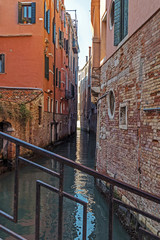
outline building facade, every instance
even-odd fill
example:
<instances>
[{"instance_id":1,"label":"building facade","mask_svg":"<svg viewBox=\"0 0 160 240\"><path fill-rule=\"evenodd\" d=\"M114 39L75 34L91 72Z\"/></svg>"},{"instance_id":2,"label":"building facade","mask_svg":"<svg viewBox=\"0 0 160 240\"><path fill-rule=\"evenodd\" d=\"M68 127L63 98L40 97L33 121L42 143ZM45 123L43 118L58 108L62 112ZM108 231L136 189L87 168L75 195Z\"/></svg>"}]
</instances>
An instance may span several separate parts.
<instances>
[{"instance_id":1,"label":"building facade","mask_svg":"<svg viewBox=\"0 0 160 240\"><path fill-rule=\"evenodd\" d=\"M33 3L27 0L19 2L15 0L11 2L7 0L1 4L1 18L4 18L0 27L0 126L1 130L14 136L36 145L40 146L44 146L66 137L75 131L77 110L76 105L77 98L76 94L78 71L78 41L76 27L66 11L64 1L54 0L35 0ZM1 142L1 158L5 158L6 154L4 150L6 143ZM71 120L73 116L75 122ZM69 106L72 101L72 107Z\"/></svg>"},{"instance_id":2,"label":"building facade","mask_svg":"<svg viewBox=\"0 0 160 240\"><path fill-rule=\"evenodd\" d=\"M96 133L97 119L97 107L95 103L96 102L92 102L91 88L92 80L91 71L92 67L91 62L92 58L91 57L91 46L89 49L89 58L87 55L86 59L86 63L84 67L80 70L79 69L78 78L78 118L80 126L81 129L87 131L92 131Z\"/></svg>"},{"instance_id":3,"label":"building facade","mask_svg":"<svg viewBox=\"0 0 160 240\"><path fill-rule=\"evenodd\" d=\"M141 189L148 191L154 194L160 194L160 171L159 173L160 165L160 82L159 72L160 66L160 25L159 21L160 17L160 2L157 0L152 1L152 3L148 0L112 0L104 1L92 0L91 7L91 17L93 29L93 66L96 86L99 93L97 103L98 108L97 139L97 161L96 166L98 171L130 184ZM123 200L141 208L153 213L158 216L159 212L158 206L150 203L142 199L137 199L123 192ZM148 220L142 219L151 230L157 234L159 227L148 222ZM99 82L98 78L99 73Z\"/></svg>"}]
</instances>

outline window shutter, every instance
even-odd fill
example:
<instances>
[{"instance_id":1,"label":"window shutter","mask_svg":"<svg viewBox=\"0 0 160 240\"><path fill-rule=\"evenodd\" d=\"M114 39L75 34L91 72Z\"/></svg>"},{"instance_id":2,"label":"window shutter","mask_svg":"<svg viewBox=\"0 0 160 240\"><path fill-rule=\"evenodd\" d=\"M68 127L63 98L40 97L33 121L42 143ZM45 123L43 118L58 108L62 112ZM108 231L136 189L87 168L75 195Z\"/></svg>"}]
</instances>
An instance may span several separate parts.
<instances>
[{"instance_id":1,"label":"window shutter","mask_svg":"<svg viewBox=\"0 0 160 240\"><path fill-rule=\"evenodd\" d=\"M124 24L123 35L123 39L128 33L128 0L124 0Z\"/></svg>"},{"instance_id":2,"label":"window shutter","mask_svg":"<svg viewBox=\"0 0 160 240\"><path fill-rule=\"evenodd\" d=\"M46 30L46 2L44 2L44 27Z\"/></svg>"},{"instance_id":3,"label":"window shutter","mask_svg":"<svg viewBox=\"0 0 160 240\"><path fill-rule=\"evenodd\" d=\"M61 32L61 46L64 47L64 32Z\"/></svg>"},{"instance_id":4,"label":"window shutter","mask_svg":"<svg viewBox=\"0 0 160 240\"><path fill-rule=\"evenodd\" d=\"M46 13L46 29L48 33L48 10Z\"/></svg>"},{"instance_id":5,"label":"window shutter","mask_svg":"<svg viewBox=\"0 0 160 240\"><path fill-rule=\"evenodd\" d=\"M61 45L61 31L59 27L59 45Z\"/></svg>"},{"instance_id":6,"label":"window shutter","mask_svg":"<svg viewBox=\"0 0 160 240\"><path fill-rule=\"evenodd\" d=\"M121 0L115 0L115 4L114 15L114 46L116 46L120 43L121 39Z\"/></svg>"},{"instance_id":7,"label":"window shutter","mask_svg":"<svg viewBox=\"0 0 160 240\"><path fill-rule=\"evenodd\" d=\"M49 35L50 32L50 10L46 11L48 12L48 26L47 31Z\"/></svg>"},{"instance_id":8,"label":"window shutter","mask_svg":"<svg viewBox=\"0 0 160 240\"><path fill-rule=\"evenodd\" d=\"M66 26L66 14L64 12L64 29Z\"/></svg>"},{"instance_id":9,"label":"window shutter","mask_svg":"<svg viewBox=\"0 0 160 240\"><path fill-rule=\"evenodd\" d=\"M6 55L2 54L2 73L5 73L5 56Z\"/></svg>"},{"instance_id":10,"label":"window shutter","mask_svg":"<svg viewBox=\"0 0 160 240\"><path fill-rule=\"evenodd\" d=\"M33 1L31 5L32 9L31 22L33 25L36 21L36 3L34 2Z\"/></svg>"},{"instance_id":11,"label":"window shutter","mask_svg":"<svg viewBox=\"0 0 160 240\"><path fill-rule=\"evenodd\" d=\"M58 86L58 68L56 68L56 86Z\"/></svg>"},{"instance_id":12,"label":"window shutter","mask_svg":"<svg viewBox=\"0 0 160 240\"><path fill-rule=\"evenodd\" d=\"M55 19L53 19L53 42L55 45L56 41L56 26Z\"/></svg>"},{"instance_id":13,"label":"window shutter","mask_svg":"<svg viewBox=\"0 0 160 240\"><path fill-rule=\"evenodd\" d=\"M19 1L18 4L18 23L22 23L22 5Z\"/></svg>"},{"instance_id":14,"label":"window shutter","mask_svg":"<svg viewBox=\"0 0 160 240\"><path fill-rule=\"evenodd\" d=\"M49 57L46 56L46 53L45 56L45 79L46 77L49 81Z\"/></svg>"},{"instance_id":15,"label":"window shutter","mask_svg":"<svg viewBox=\"0 0 160 240\"><path fill-rule=\"evenodd\" d=\"M59 11L59 0L57 0L57 11Z\"/></svg>"},{"instance_id":16,"label":"window shutter","mask_svg":"<svg viewBox=\"0 0 160 240\"><path fill-rule=\"evenodd\" d=\"M61 88L61 72L59 70L59 88Z\"/></svg>"}]
</instances>

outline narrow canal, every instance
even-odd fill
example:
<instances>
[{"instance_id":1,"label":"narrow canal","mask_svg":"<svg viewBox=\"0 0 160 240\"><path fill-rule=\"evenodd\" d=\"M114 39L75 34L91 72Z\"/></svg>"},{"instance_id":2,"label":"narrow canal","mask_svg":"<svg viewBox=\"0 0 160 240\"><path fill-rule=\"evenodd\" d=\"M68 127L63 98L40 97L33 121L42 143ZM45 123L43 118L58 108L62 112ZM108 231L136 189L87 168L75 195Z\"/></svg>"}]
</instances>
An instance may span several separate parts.
<instances>
[{"instance_id":1,"label":"narrow canal","mask_svg":"<svg viewBox=\"0 0 160 240\"><path fill-rule=\"evenodd\" d=\"M109 238L107 236L108 232L108 208L105 200L104 199L94 186L94 179L85 174L65 166L65 185L64 190L72 195L88 202L87 234L87 239L90 240L96 239L97 240L105 240ZM58 181L53 177L49 176L45 173L43 173L39 170L27 166L20 169L19 208L19 219L17 227L0 216L0 223L8 227L19 234L30 240L34 240L35 203L35 183L36 179L39 179L54 186L58 187ZM94 168L95 162L95 135L77 131L77 135L71 138L66 142L52 149L52 151L60 155L62 155L88 167ZM47 190L43 189L41 195L41 240L56 240L57 238L58 199L57 195ZM81 231L82 233L82 218L83 210L82 206L64 198L64 230L63 239L68 240L81 240L82 238ZM13 198L14 176L14 172L11 172L0 176L0 209L10 214L13 214ZM129 237L119 222L116 216L114 218L114 240L129 240ZM53 169L58 171L59 166L56 162L50 159L37 158L36 161L48 168ZM3 240L12 240L13 238L0 231L0 238Z\"/></svg>"}]
</instances>

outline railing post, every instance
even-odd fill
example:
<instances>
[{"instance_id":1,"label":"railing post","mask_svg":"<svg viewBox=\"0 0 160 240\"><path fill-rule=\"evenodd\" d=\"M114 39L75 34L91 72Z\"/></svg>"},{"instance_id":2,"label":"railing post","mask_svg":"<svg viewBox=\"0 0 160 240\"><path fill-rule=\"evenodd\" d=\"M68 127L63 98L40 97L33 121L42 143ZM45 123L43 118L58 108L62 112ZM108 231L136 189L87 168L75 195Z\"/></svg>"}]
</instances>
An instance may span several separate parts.
<instances>
[{"instance_id":1,"label":"railing post","mask_svg":"<svg viewBox=\"0 0 160 240\"><path fill-rule=\"evenodd\" d=\"M64 164L60 163L60 175L59 190L59 211L58 226L58 240L62 240L63 238L63 195L64 179Z\"/></svg>"},{"instance_id":2,"label":"railing post","mask_svg":"<svg viewBox=\"0 0 160 240\"><path fill-rule=\"evenodd\" d=\"M35 240L39 240L40 230L40 185L37 181L36 183L36 209L35 224Z\"/></svg>"},{"instance_id":3,"label":"railing post","mask_svg":"<svg viewBox=\"0 0 160 240\"><path fill-rule=\"evenodd\" d=\"M19 160L18 157L19 159L20 150L20 146L18 145L16 145L16 152L15 167L15 177L14 192L14 222L17 223L18 219L18 201L19 185L19 172L18 168L19 164Z\"/></svg>"},{"instance_id":4,"label":"railing post","mask_svg":"<svg viewBox=\"0 0 160 240\"><path fill-rule=\"evenodd\" d=\"M109 198L109 240L112 240L113 238L113 189L114 189L113 185L110 185Z\"/></svg>"}]
</instances>

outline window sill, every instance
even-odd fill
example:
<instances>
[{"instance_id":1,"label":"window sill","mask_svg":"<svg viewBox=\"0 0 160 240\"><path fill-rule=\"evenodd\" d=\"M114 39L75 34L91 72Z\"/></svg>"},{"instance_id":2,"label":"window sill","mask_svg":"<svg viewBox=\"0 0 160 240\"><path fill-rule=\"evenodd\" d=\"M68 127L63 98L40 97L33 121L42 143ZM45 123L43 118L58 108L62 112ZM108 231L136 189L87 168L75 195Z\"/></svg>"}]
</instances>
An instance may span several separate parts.
<instances>
[{"instance_id":1,"label":"window sill","mask_svg":"<svg viewBox=\"0 0 160 240\"><path fill-rule=\"evenodd\" d=\"M0 75L4 75L8 73L5 72L5 73L0 72Z\"/></svg>"},{"instance_id":2,"label":"window sill","mask_svg":"<svg viewBox=\"0 0 160 240\"><path fill-rule=\"evenodd\" d=\"M129 129L128 128L128 126L126 125L119 125L119 128L125 130Z\"/></svg>"}]
</instances>

